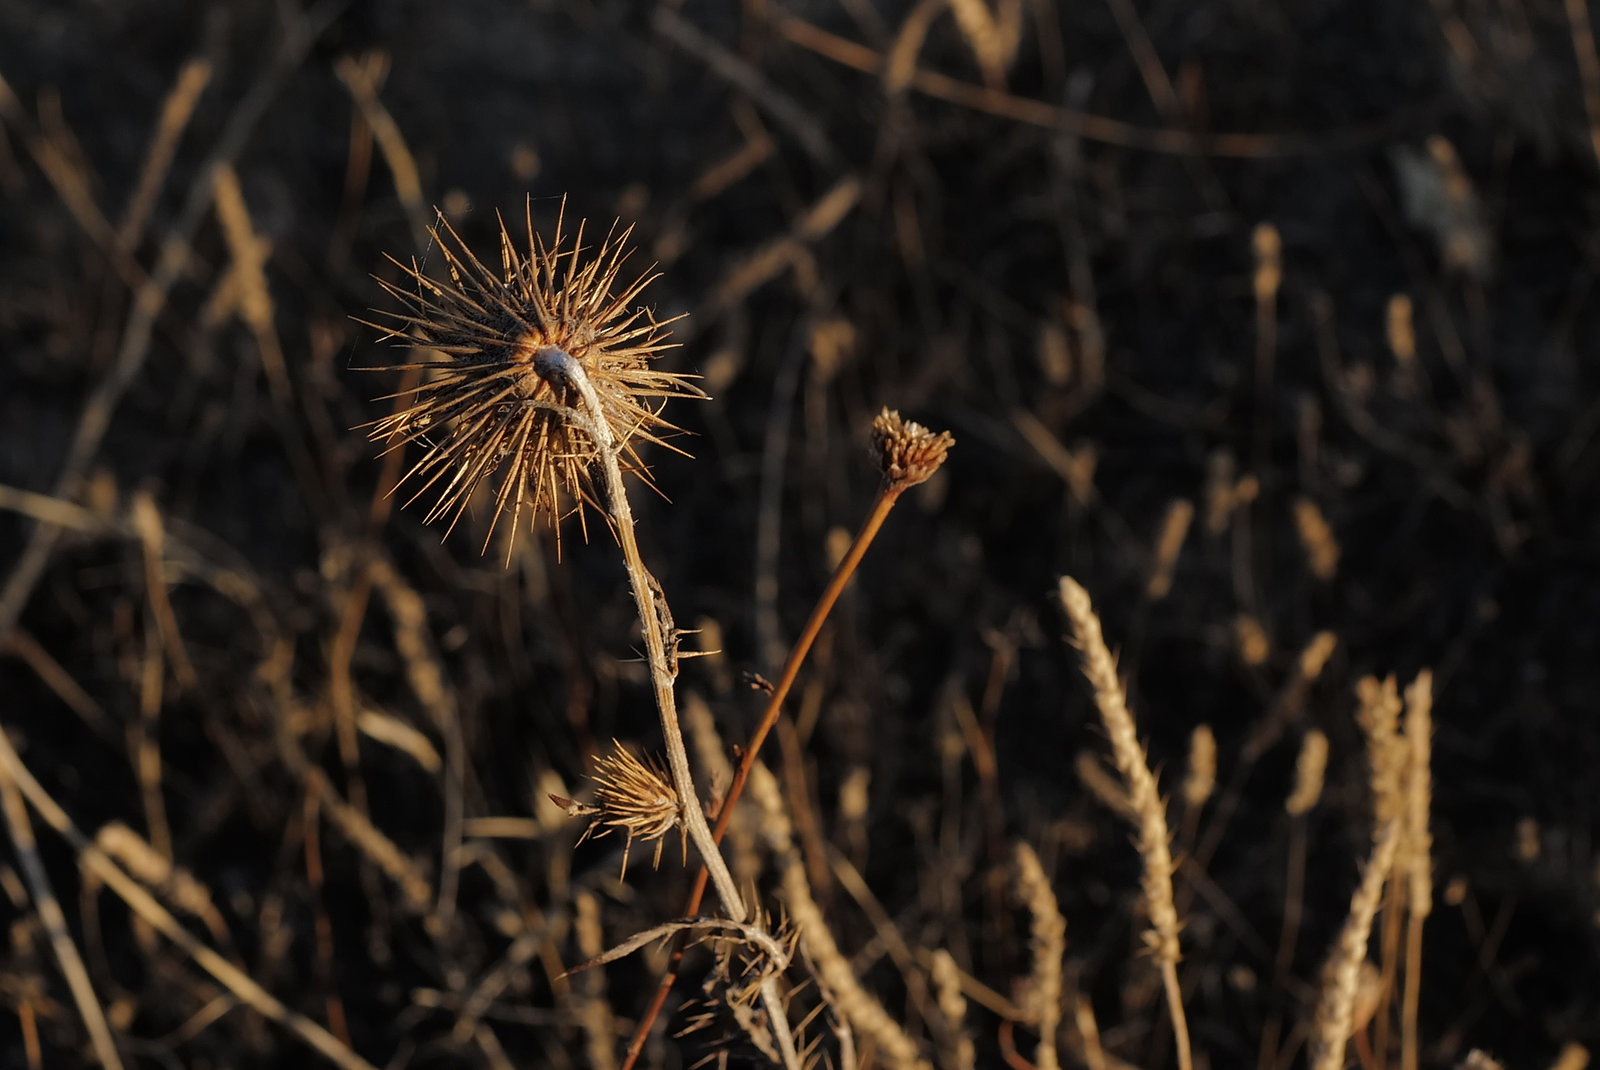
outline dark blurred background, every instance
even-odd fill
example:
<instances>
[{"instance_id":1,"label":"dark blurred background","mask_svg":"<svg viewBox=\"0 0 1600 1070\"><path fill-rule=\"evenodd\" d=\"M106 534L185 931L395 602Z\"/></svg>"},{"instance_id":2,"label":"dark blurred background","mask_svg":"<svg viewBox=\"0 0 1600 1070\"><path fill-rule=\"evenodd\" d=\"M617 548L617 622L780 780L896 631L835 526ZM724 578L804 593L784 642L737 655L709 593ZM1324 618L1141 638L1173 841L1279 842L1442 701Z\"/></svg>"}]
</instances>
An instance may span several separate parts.
<instances>
[{"instance_id":1,"label":"dark blurred background","mask_svg":"<svg viewBox=\"0 0 1600 1070\"><path fill-rule=\"evenodd\" d=\"M1449 1066L1477 1045L1520 1067L1547 1066L1563 1043L1600 1041L1600 494L1600 183L1600 63L1584 0L1237 0L692 1L0 3L0 719L24 762L87 836L125 824L171 903L179 874L208 889L213 914L174 908L192 929L281 999L381 1066L601 1065L581 1041L585 1007L606 1006L619 1048L655 985L660 955L635 956L589 981L557 978L583 951L577 902L589 896L609 944L680 911L688 879L673 853L617 882L620 836L581 845L546 793L573 794L610 738L660 749L629 596L603 525L482 546L487 510L475 509L449 539L387 493L398 471L360 427L390 411L400 353L367 326L399 261L443 271L427 229L441 214L492 264L498 219L629 224L657 315L684 314L667 366L699 374L712 400L672 404L690 454L649 453L659 496L637 490L644 551L675 609L720 655L685 664L682 689L708 697L727 746L744 743L761 704L739 674L773 674L876 488L865 429L882 405L957 437L949 465L893 514L808 666L768 760L913 947L948 947L964 970L1002 994L1028 970L1026 924L1002 894L1009 840L1026 837L1048 862L1069 924L1069 978L1094 1003L1109 1050L1139 1066L1171 1060L1136 910L1137 855L1073 770L1104 748L1051 592L1066 572L1094 594L1164 785L1177 790L1192 728L1210 724L1238 806L1174 817L1191 858L1185 980L1196 1043L1214 1066L1290 1066L1319 963L1347 907L1369 827L1355 681L1434 670L1436 906L1424 959L1423 1065ZM77 868L65 840L35 818L44 863L128 1065L298 1066L317 1056L232 998ZM82 1023L7 854L0 1063L66 1066L94 1061ZM1277 969L1291 832L1281 806L1308 728L1332 738L1328 793L1309 821L1304 918L1286 973ZM812 874L842 944L897 1017L917 1023L926 994L889 960L875 922L822 859ZM673 1000L646 1064L687 1066L707 1051ZM999 1060L999 1013L973 1005L981 1065ZM1326 667L1304 680L1300 654L1323 631L1337 641ZM385 869L373 830L405 860Z\"/></svg>"}]
</instances>

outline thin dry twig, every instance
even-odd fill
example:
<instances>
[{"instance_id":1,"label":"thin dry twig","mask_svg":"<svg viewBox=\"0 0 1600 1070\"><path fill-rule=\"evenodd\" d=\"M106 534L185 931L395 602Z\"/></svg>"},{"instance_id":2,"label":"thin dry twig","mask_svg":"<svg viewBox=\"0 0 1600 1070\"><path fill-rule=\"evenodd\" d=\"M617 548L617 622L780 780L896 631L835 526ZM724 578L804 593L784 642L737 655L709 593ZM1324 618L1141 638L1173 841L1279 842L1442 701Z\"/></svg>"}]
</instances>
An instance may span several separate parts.
<instances>
[{"instance_id":1,"label":"thin dry twig","mask_svg":"<svg viewBox=\"0 0 1600 1070\"><path fill-rule=\"evenodd\" d=\"M1396 128L1418 118L1436 105L1430 104L1411 115L1317 133L1303 134L1197 133L1179 129L1145 127L971 84L940 73L918 69L910 76L909 85L922 94L973 110L1107 144L1179 156L1199 151L1210 156L1256 159L1345 153L1391 136ZM780 20L777 30L791 42L842 65L876 76L886 68L885 58L876 50L830 33L790 15Z\"/></svg>"},{"instance_id":2,"label":"thin dry twig","mask_svg":"<svg viewBox=\"0 0 1600 1070\"><path fill-rule=\"evenodd\" d=\"M213 73L210 62L203 59L191 59L183 67L163 104L156 131L117 230L117 237L123 247L131 250L138 245L174 158L178 143Z\"/></svg>"},{"instance_id":3,"label":"thin dry twig","mask_svg":"<svg viewBox=\"0 0 1600 1070\"><path fill-rule=\"evenodd\" d=\"M0 799L14 848L36 910L89 1035L97 1059L106 1070L121 1070L122 1064L111 1031L54 893L39 855L22 795L9 764L0 755Z\"/></svg>"},{"instance_id":4,"label":"thin dry twig","mask_svg":"<svg viewBox=\"0 0 1600 1070\"><path fill-rule=\"evenodd\" d=\"M877 497L790 650L782 670L718 811L713 839L720 844L761 748L776 723L800 670L826 620L900 496L912 486L925 482L942 464L955 439L946 431L936 435L918 423L903 420L898 413L885 408L874 422L874 449L883 480ZM652 1000L636 1028L621 1070L632 1069L675 981L682 954L681 947L674 954ZM708 871L702 866L684 913L696 913L705 893Z\"/></svg>"},{"instance_id":5,"label":"thin dry twig","mask_svg":"<svg viewBox=\"0 0 1600 1070\"><path fill-rule=\"evenodd\" d=\"M53 497L70 501L78 496L89 463L97 452L121 398L141 370L149 352L153 329L170 291L188 267L190 243L211 206L219 173L239 155L275 96L347 0L326 0L290 24L280 51L235 108L211 153L201 165L191 190L162 243L156 266L136 292L113 365L91 392L82 409L73 437L53 484ZM0 639L13 628L45 569L62 529L50 523L40 523L31 530L25 547L0 590Z\"/></svg>"},{"instance_id":6,"label":"thin dry twig","mask_svg":"<svg viewBox=\"0 0 1600 1070\"><path fill-rule=\"evenodd\" d=\"M12 781L47 823L76 850L80 864L114 891L140 917L168 939L243 1003L290 1031L343 1070L376 1070L320 1024L286 1007L247 974L191 934L186 928L134 879L81 833L64 810L55 802L26 768L4 732L0 732L0 771Z\"/></svg>"}]
</instances>

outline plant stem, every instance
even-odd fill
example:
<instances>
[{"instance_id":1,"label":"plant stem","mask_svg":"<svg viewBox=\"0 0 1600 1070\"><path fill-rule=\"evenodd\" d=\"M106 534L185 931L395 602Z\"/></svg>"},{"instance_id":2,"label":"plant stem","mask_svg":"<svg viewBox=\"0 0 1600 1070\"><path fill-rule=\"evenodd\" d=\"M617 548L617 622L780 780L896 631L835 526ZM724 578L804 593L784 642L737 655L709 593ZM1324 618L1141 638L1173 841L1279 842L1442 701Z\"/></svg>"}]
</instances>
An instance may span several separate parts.
<instances>
[{"instance_id":1,"label":"plant stem","mask_svg":"<svg viewBox=\"0 0 1600 1070\"><path fill-rule=\"evenodd\" d=\"M740 797L762 745L778 719L783 704L821 628L904 489L903 485L886 482L846 553L835 570L788 655L778 682L772 691L762 717L742 755L731 785L719 808L712 837L719 846L728 828L735 804ZM620 1070L632 1070L674 983L685 950L679 940L651 1003L638 1023ZM702 866L685 909L685 915L694 915L700 908L708 882L708 869Z\"/></svg>"},{"instance_id":2,"label":"plant stem","mask_svg":"<svg viewBox=\"0 0 1600 1070\"><path fill-rule=\"evenodd\" d=\"M585 412L571 411L571 415L596 444L603 476L605 501L619 542L645 640L647 661L667 751L669 769L679 798L682 820L712 876L725 912L736 922L745 922L750 915L708 827L692 776L676 708L675 675L667 659L661 607L656 604L658 587L639 554L631 508L623 482L616 442L595 391L580 363L558 348L550 347L540 350L535 359L543 376L560 379L579 393Z\"/></svg>"},{"instance_id":3,"label":"plant stem","mask_svg":"<svg viewBox=\"0 0 1600 1070\"><path fill-rule=\"evenodd\" d=\"M740 894L708 824L692 776L675 702L675 673L667 658L663 619L666 603L658 585L644 565L637 544L632 513L621 471L618 446L604 415L599 399L580 363L561 350L548 347L535 356L549 372L560 376L579 393L586 413L572 413L597 446L604 480L606 503L618 538L643 631L649 668L668 758L669 767L682 810L680 815L702 859L702 873L709 873L725 912L735 923L747 923L753 916ZM798 1070L801 1064L775 977L766 978L759 992L786 1068Z\"/></svg>"}]
</instances>

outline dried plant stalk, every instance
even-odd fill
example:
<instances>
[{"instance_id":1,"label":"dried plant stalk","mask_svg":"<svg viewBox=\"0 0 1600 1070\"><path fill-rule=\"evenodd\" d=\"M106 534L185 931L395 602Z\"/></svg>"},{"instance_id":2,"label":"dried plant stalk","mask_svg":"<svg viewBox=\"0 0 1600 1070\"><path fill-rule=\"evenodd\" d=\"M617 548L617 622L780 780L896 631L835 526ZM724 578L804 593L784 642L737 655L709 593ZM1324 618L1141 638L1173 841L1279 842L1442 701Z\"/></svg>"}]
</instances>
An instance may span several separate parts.
<instances>
[{"instance_id":1,"label":"dried plant stalk","mask_svg":"<svg viewBox=\"0 0 1600 1070\"><path fill-rule=\"evenodd\" d=\"M784 805L779 785L769 770L759 762L751 768L747 791L763 812L762 832L779 865L781 894L791 920L799 934L806 953L825 988L833 994L836 1007L859 1033L873 1040L885 1065L898 1070L931 1070L930 1064L920 1056L916 1042L890 1017L876 997L862 987L849 961L841 953L823 914L812 895L803 860L793 841L792 821Z\"/></svg>"},{"instance_id":2,"label":"dried plant stalk","mask_svg":"<svg viewBox=\"0 0 1600 1070\"><path fill-rule=\"evenodd\" d=\"M947 1070L972 1070L975 1063L975 1047L965 1028L967 1004L961 989L960 971L955 961L948 951L939 948L931 954L930 971L934 984L937 1005L943 1018L948 1036L944 1045L943 1062Z\"/></svg>"},{"instance_id":3,"label":"dried plant stalk","mask_svg":"<svg viewBox=\"0 0 1600 1070\"><path fill-rule=\"evenodd\" d=\"M1159 961L1175 1036L1180 1070L1191 1070L1192 1053L1176 968L1180 959L1179 922L1171 878L1174 869L1165 806L1137 735L1135 722L1116 672L1115 660L1106 645L1100 623L1087 592L1073 578L1061 577L1058 594L1071 624L1083 661L1083 670L1093 689L1095 702L1108 736L1115 762L1137 814L1138 847L1143 863L1142 886L1151 926L1144 939Z\"/></svg>"},{"instance_id":4,"label":"dried plant stalk","mask_svg":"<svg viewBox=\"0 0 1600 1070\"><path fill-rule=\"evenodd\" d=\"M0 806L37 915L89 1035L92 1049L104 1070L122 1070L123 1066L108 1022L96 996L90 977L75 944L38 852L22 793L6 765L0 762Z\"/></svg>"},{"instance_id":5,"label":"dried plant stalk","mask_svg":"<svg viewBox=\"0 0 1600 1070\"><path fill-rule=\"evenodd\" d=\"M1022 7L1020 0L999 0L992 14L986 0L950 0L949 6L963 35L973 52L987 85L996 89L1003 85L1006 73L1014 59L1021 39Z\"/></svg>"},{"instance_id":6,"label":"dried plant stalk","mask_svg":"<svg viewBox=\"0 0 1600 1070\"><path fill-rule=\"evenodd\" d=\"M576 985L577 1018L585 1037L585 1049L590 1070L612 1070L616 1065L614 1046L614 1025L609 1004L606 997L603 973L599 968L585 971ZM604 952L599 903L592 892L580 892L575 898L575 915L574 926L578 952L587 959L594 959Z\"/></svg>"},{"instance_id":7,"label":"dried plant stalk","mask_svg":"<svg viewBox=\"0 0 1600 1070\"><path fill-rule=\"evenodd\" d=\"M308 1045L343 1070L376 1070L320 1024L288 1008L230 961L197 938L131 876L94 843L88 840L54 799L44 789L26 767L4 732L0 732L0 776L16 786L30 805L76 851L79 867L108 886L138 917L166 937L244 1005L299 1036Z\"/></svg>"},{"instance_id":8,"label":"dried plant stalk","mask_svg":"<svg viewBox=\"0 0 1600 1070\"><path fill-rule=\"evenodd\" d=\"M1038 1070L1059 1070L1057 1044L1062 1002L1062 963L1065 950L1066 925L1049 880L1034 850L1025 843L1019 843L1014 851L1018 891L1030 914L1032 969L1029 984L1029 1000L1040 1039L1033 1061Z\"/></svg>"},{"instance_id":9,"label":"dried plant stalk","mask_svg":"<svg viewBox=\"0 0 1600 1070\"><path fill-rule=\"evenodd\" d=\"M1345 1061L1346 1045L1352 1032L1356 997L1372 925L1380 904L1386 880L1393 867L1401 834L1399 821L1385 825L1374 843L1372 854L1363 871L1361 882L1353 896L1346 922L1325 967L1318 1007L1309 1047L1310 1070L1342 1070Z\"/></svg>"},{"instance_id":10,"label":"dried plant stalk","mask_svg":"<svg viewBox=\"0 0 1600 1070\"><path fill-rule=\"evenodd\" d=\"M1405 691L1405 738L1409 752L1407 779L1403 860L1408 896L1408 916L1405 988L1402 1007L1402 1070L1417 1070L1418 1063L1422 936L1424 924L1432 909L1432 842L1429 818L1431 803L1431 739L1432 673L1424 670Z\"/></svg>"},{"instance_id":11,"label":"dried plant stalk","mask_svg":"<svg viewBox=\"0 0 1600 1070\"><path fill-rule=\"evenodd\" d=\"M1590 1062L1590 1053L1583 1045L1576 1042L1569 1042L1563 1046L1556 1059L1551 1065L1550 1070L1586 1070Z\"/></svg>"},{"instance_id":12,"label":"dried plant stalk","mask_svg":"<svg viewBox=\"0 0 1600 1070\"><path fill-rule=\"evenodd\" d=\"M1331 580L1335 576L1340 556L1340 547L1332 528L1315 502L1305 497L1297 497L1293 504L1294 521L1307 559L1308 566L1316 579L1323 581Z\"/></svg>"},{"instance_id":13,"label":"dried plant stalk","mask_svg":"<svg viewBox=\"0 0 1600 1070\"><path fill-rule=\"evenodd\" d=\"M597 447L605 501L621 548L644 633L647 659L667 749L668 763L681 804L681 817L701 857L725 911L733 921L743 923L751 917L708 824L690 770L685 743L677 714L675 693L676 659L669 660L665 646L669 639L676 644L670 613L660 586L644 565L638 549L631 509L623 482L619 446L603 416L604 409L581 364L559 350L542 354L547 374L561 379L575 390L584 409L571 411L567 418L580 425ZM775 978L769 976L760 985L760 996L787 1068L798 1070L800 1061Z\"/></svg>"},{"instance_id":14,"label":"dried plant stalk","mask_svg":"<svg viewBox=\"0 0 1600 1070\"><path fill-rule=\"evenodd\" d=\"M645 638L646 655L680 822L700 854L727 916L739 924L753 918L711 833L694 783L676 707L676 630L664 593L640 555L622 468L644 473L636 445L676 429L660 415L666 398L696 392L682 375L656 370L650 362L667 344L665 326L635 300L653 276L647 274L613 294L626 256L627 231L612 234L585 260L581 225L571 250L563 250L560 222L549 246L533 234L530 202L525 253L501 223L501 271L494 272L477 258L446 223L438 239L452 279L447 285L400 264L415 290L384 284L408 308L377 327L414 348L441 352L447 362L411 364L413 370L441 372L414 389L411 407L376 423L371 434L395 447L420 441L427 449L405 478L419 480L423 491L445 480L428 520L449 514L457 522L477 488L503 469L489 531L509 509L513 539L521 509L559 519L558 495L591 502L604 508L619 544ZM800 1061L774 977L760 984L760 995L786 1068L799 1070ZM652 807L652 829L664 821Z\"/></svg>"},{"instance_id":15,"label":"dried plant stalk","mask_svg":"<svg viewBox=\"0 0 1600 1070\"><path fill-rule=\"evenodd\" d=\"M1160 601L1170 593L1181 551L1194 517L1195 509L1193 503L1186 499L1177 499L1170 503L1161 528L1154 555L1154 563L1146 585L1146 597L1152 601Z\"/></svg>"},{"instance_id":16,"label":"dried plant stalk","mask_svg":"<svg viewBox=\"0 0 1600 1070\"><path fill-rule=\"evenodd\" d=\"M1182 792L1185 804L1191 810L1203 806L1215 789L1216 779L1217 746L1214 733L1209 725L1202 724L1195 727L1191 733L1188 766Z\"/></svg>"},{"instance_id":17,"label":"dried plant stalk","mask_svg":"<svg viewBox=\"0 0 1600 1070\"><path fill-rule=\"evenodd\" d=\"M1309 813L1316 805L1323 790L1329 744L1327 736L1319 730L1310 730L1304 737L1297 762L1294 786L1285 803L1285 812L1291 816L1298 817Z\"/></svg>"}]
</instances>

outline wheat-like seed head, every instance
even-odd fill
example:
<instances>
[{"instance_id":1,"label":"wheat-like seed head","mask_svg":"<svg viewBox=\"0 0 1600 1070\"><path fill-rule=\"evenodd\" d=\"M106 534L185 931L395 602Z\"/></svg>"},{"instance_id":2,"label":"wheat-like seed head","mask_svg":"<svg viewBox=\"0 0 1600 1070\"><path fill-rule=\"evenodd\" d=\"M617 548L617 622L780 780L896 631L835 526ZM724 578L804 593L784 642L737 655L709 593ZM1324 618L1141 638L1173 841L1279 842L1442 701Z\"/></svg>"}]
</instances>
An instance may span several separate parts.
<instances>
[{"instance_id":1,"label":"wheat-like seed head","mask_svg":"<svg viewBox=\"0 0 1600 1070\"><path fill-rule=\"evenodd\" d=\"M407 407L370 425L370 436L394 449L416 441L425 449L400 482L416 486L411 500L438 487L426 521L447 517L453 530L479 486L498 478L485 550L496 526L509 509L513 541L522 510L528 508L531 523L543 514L555 522L593 502L588 473L598 447L585 430L582 401L546 357L558 352L581 364L598 397L602 416L619 448L623 465L649 483L649 475L636 450L639 442L663 443L663 435L679 430L660 415L667 397L702 396L685 374L657 370L651 362L667 347L667 324L635 300L656 275L647 271L625 286L618 285L632 228L612 228L597 249L584 248L582 222L568 247L560 215L550 243L534 233L530 201L525 246L520 246L500 219L500 270L482 263L442 216L433 236L444 259L450 282L430 278L418 265L393 261L404 273L400 283L379 283L405 306L403 311L380 311L376 327L409 349L431 351L441 357L396 366L422 373L422 384L402 392Z\"/></svg>"}]
</instances>

